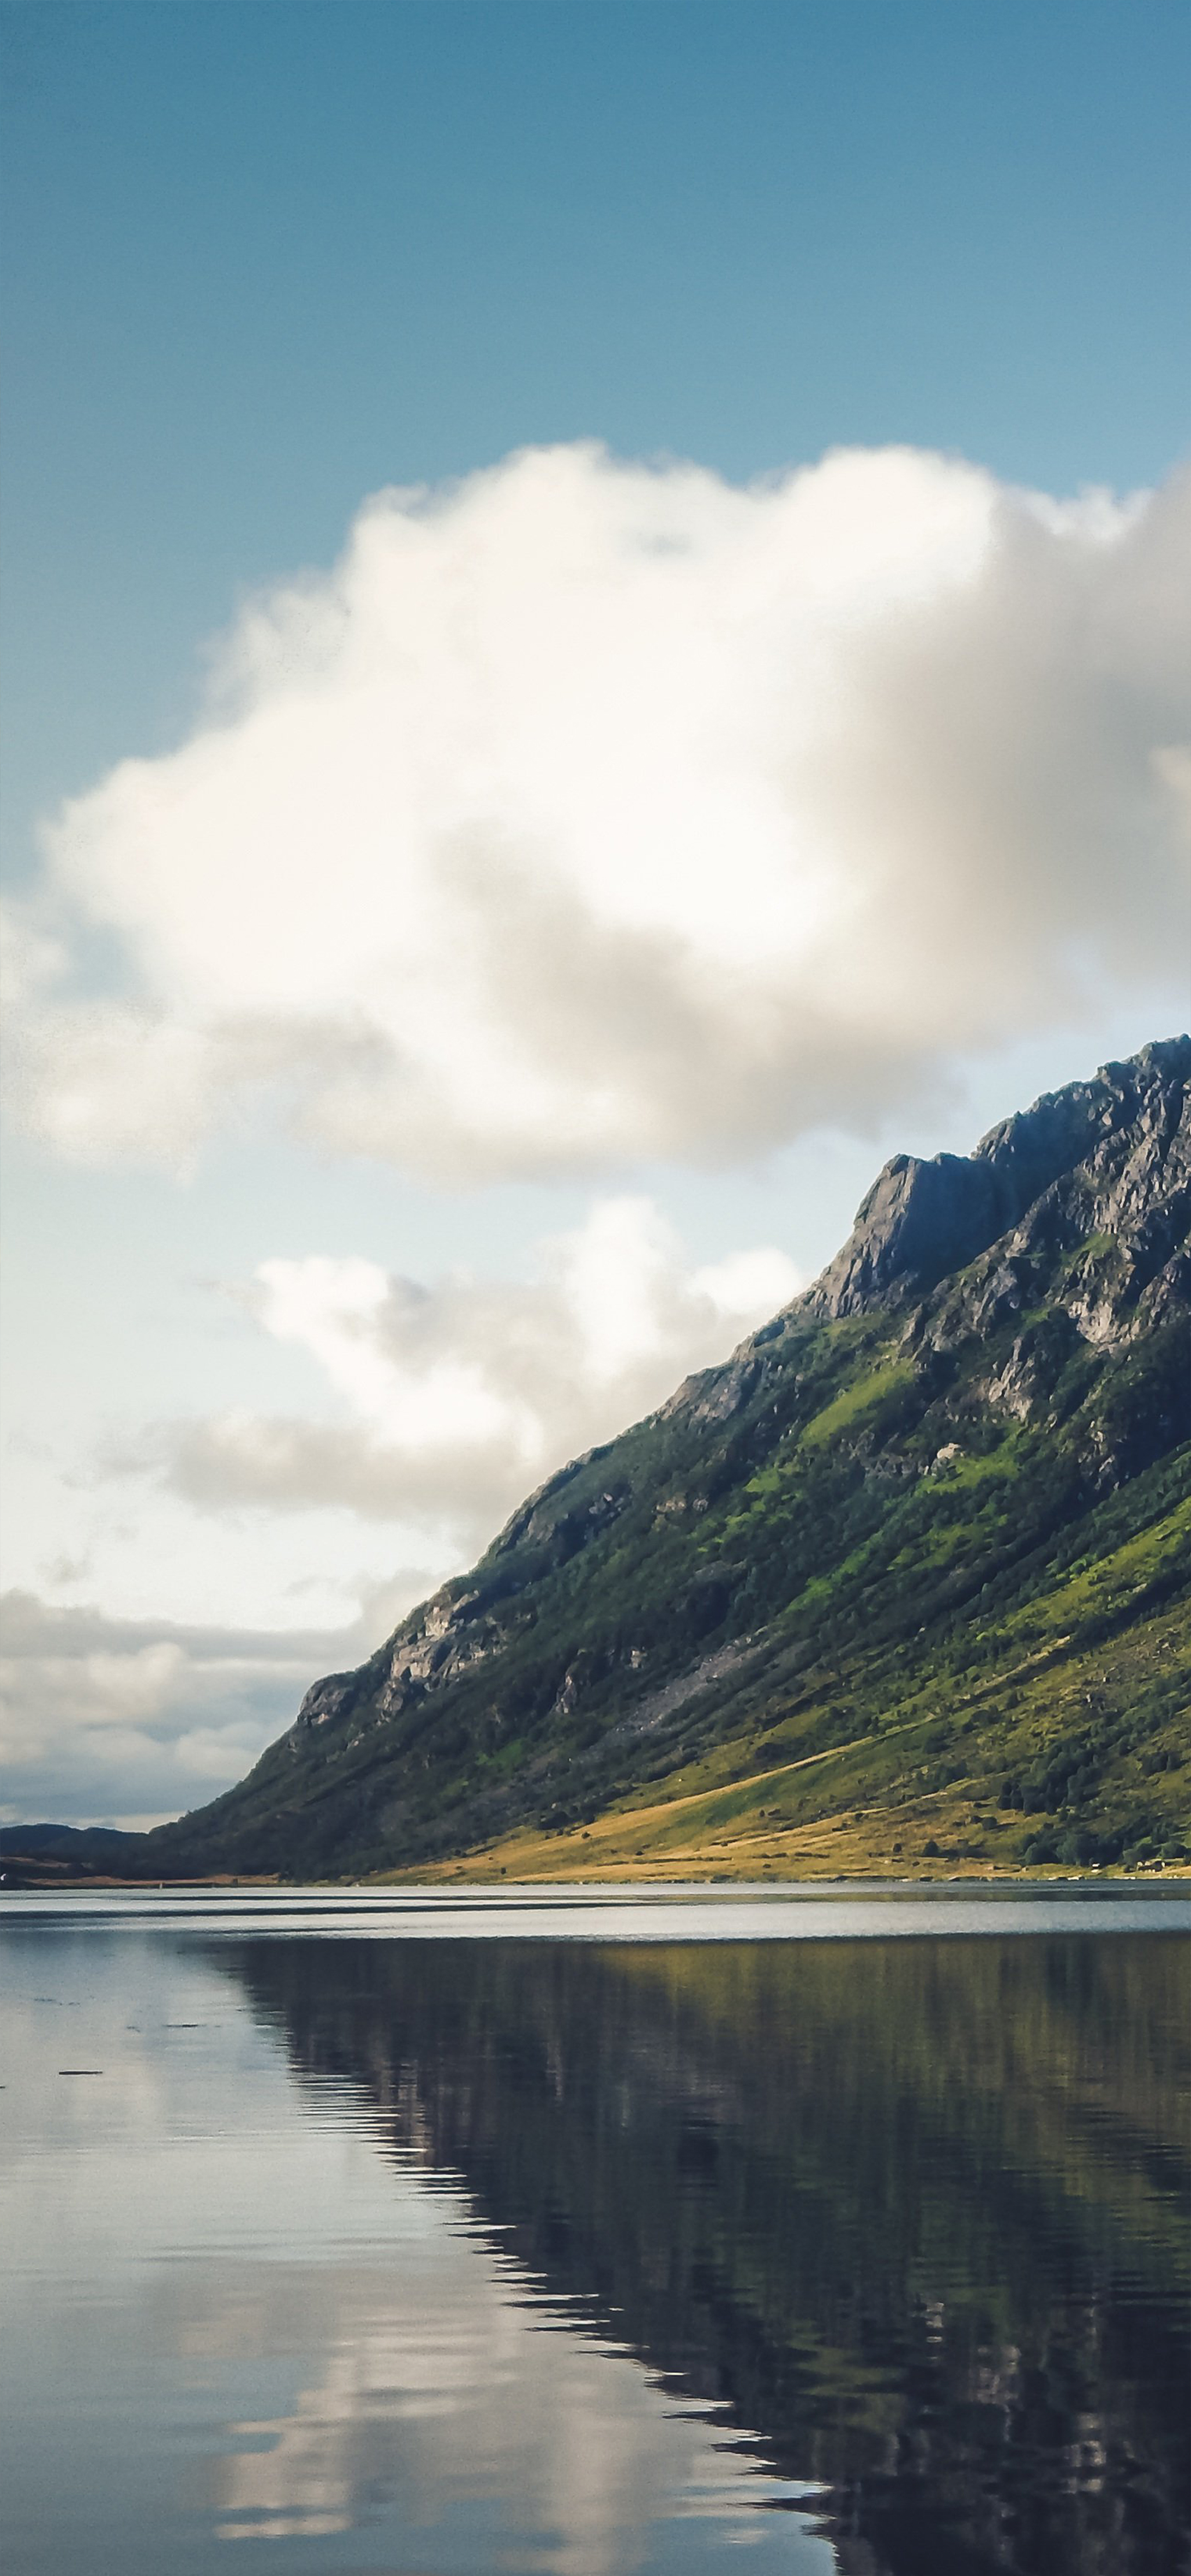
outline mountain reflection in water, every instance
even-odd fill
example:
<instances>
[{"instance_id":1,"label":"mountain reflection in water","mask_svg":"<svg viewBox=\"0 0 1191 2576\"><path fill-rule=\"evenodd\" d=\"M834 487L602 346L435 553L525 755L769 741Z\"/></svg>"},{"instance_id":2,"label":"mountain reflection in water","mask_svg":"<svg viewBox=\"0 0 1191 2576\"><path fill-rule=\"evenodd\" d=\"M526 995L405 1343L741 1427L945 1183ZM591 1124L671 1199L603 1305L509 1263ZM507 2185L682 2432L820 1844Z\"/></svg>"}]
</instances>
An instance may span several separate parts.
<instances>
[{"instance_id":1,"label":"mountain reflection in water","mask_svg":"<svg viewBox=\"0 0 1191 2576\"><path fill-rule=\"evenodd\" d=\"M792 2490L829 2489L824 2522L845 2576L1171 2576L1186 2563L1186 2043L1191 1959L1177 1936L1106 1936L648 1948L507 1942L252 1940L211 1945L208 1962L236 1979L310 2085L349 2084L371 2105L373 2132L401 2160L462 2181L478 2223L569 2316L639 2357L676 2400L701 2402ZM276 2454L238 2464L245 2491L282 2473ZM510 2370L509 2405L533 2408L533 2388Z\"/></svg>"},{"instance_id":2,"label":"mountain reflection in water","mask_svg":"<svg viewBox=\"0 0 1191 2576\"><path fill-rule=\"evenodd\" d=\"M0 2482L5 2576L211 2576L230 2567L290 2576L724 2576L744 2563L754 2576L1168 2576L1185 2567L1187 2058L1191 1963L1178 1904L1088 1903L1085 1929L1038 1933L1017 1899L934 1909L926 1938L915 1907L840 1899L829 1928L818 1905L756 1906L759 1937L723 1938L730 1900L652 1911L646 1939L578 1938L571 1915L538 1909L538 1938L513 1938L478 1905L482 1938L418 1900L412 1935L391 1908L287 1895L276 1900L16 1899L0 1911Z\"/></svg>"}]
</instances>

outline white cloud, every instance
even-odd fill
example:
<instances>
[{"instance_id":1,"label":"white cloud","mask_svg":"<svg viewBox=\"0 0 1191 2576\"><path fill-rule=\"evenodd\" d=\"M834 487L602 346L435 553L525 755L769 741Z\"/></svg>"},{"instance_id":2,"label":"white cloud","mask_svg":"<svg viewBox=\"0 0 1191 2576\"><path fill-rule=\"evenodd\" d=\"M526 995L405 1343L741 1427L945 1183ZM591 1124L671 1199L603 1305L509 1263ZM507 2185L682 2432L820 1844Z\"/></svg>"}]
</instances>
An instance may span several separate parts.
<instances>
[{"instance_id":1,"label":"white cloud","mask_svg":"<svg viewBox=\"0 0 1191 2576\"><path fill-rule=\"evenodd\" d=\"M688 1272L678 1239L649 1200L626 1196L595 1203L582 1227L539 1245L536 1277L507 1283L455 1275L431 1289L360 1259L269 1260L260 1265L249 1297L265 1330L310 1352L348 1409L349 1419L332 1423L234 1414L171 1428L152 1443L176 1489L200 1504L318 1508L342 1504L362 1514L417 1524L458 1561L476 1550L527 1491L572 1455L612 1435L665 1398L685 1372L723 1357L726 1346L796 1293L800 1276L784 1252L762 1246Z\"/></svg>"},{"instance_id":2,"label":"white cloud","mask_svg":"<svg viewBox=\"0 0 1191 2576\"><path fill-rule=\"evenodd\" d=\"M100 1822L140 1827L204 1803L241 1778L267 1744L290 1722L307 1687L320 1673L359 1662L422 1587L398 1582L382 1599L366 1601L358 1621L344 1630L280 1632L113 1619L96 1609L54 1607L29 1591L11 1590L0 1599L0 1769L6 1790L0 1821Z\"/></svg>"},{"instance_id":3,"label":"white cloud","mask_svg":"<svg viewBox=\"0 0 1191 2576\"><path fill-rule=\"evenodd\" d=\"M529 452L439 493L386 493L362 510L340 567L256 603L227 644L211 720L172 756L124 762L49 830L45 893L24 918L30 959L16 1037L21 1098L31 1127L67 1154L187 1160L211 1128L264 1097L325 1146L460 1180L752 1151L822 1120L868 1124L951 1060L1080 1012L1090 992L1161 986L1180 932L1177 812L1186 799L1186 482L1124 506L1098 494L1067 506L1005 488L964 462L903 450L840 453L785 479L739 491L693 466L622 466L586 446ZM127 960L125 994L74 998L52 982L55 954L99 925Z\"/></svg>"}]
</instances>

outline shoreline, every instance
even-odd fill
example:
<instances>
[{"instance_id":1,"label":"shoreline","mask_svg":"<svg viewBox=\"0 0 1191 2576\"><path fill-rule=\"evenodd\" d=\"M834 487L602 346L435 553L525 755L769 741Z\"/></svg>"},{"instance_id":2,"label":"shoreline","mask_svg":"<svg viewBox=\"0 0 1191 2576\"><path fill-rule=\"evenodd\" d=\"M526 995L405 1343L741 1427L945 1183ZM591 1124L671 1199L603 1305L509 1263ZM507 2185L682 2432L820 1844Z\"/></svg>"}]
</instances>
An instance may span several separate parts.
<instances>
[{"instance_id":1,"label":"shoreline","mask_svg":"<svg viewBox=\"0 0 1191 2576\"><path fill-rule=\"evenodd\" d=\"M0 1873L0 1898L21 1895L139 1894L143 1896L201 1894L344 1896L353 1893L382 1897L421 1890L447 1899L471 1893L510 1895L531 1892L621 1894L636 1889L698 1891L903 1893L932 1888L1069 1889L1073 1887L1136 1889L1191 1882L1191 1863L1157 1862L1132 1871L1106 1865L1087 1869L1051 1863L1030 1869L984 1865L892 1876L893 1863L875 1869L781 1875L775 1870L747 1875L721 1868L681 1877L658 1869L621 1869L585 1876L576 1871L518 1876L502 1871L467 1872L454 1865L349 1878L309 1879L222 1873L160 1880L33 1870Z\"/></svg>"}]
</instances>

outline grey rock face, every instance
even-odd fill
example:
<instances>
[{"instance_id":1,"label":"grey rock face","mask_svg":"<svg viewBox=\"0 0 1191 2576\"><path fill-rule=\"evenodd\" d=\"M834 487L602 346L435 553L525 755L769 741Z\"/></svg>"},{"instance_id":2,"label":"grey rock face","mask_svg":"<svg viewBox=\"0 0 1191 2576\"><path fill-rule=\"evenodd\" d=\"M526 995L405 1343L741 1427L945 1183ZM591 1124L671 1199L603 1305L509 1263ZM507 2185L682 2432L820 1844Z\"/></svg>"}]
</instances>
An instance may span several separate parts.
<instances>
[{"instance_id":1,"label":"grey rock face","mask_svg":"<svg viewBox=\"0 0 1191 2576\"><path fill-rule=\"evenodd\" d=\"M851 1237L806 1297L813 1312L838 1320L923 1292L949 1272L965 1265L1004 1229L1004 1199L994 1169L986 1162L945 1154L928 1161L900 1154L887 1164L860 1206Z\"/></svg>"},{"instance_id":2,"label":"grey rock face","mask_svg":"<svg viewBox=\"0 0 1191 2576\"><path fill-rule=\"evenodd\" d=\"M360 1669L328 1676L316 1682L304 1697L291 1733L294 1738L315 1733L342 1716L348 1711L360 1694L362 1675Z\"/></svg>"},{"instance_id":3,"label":"grey rock face","mask_svg":"<svg viewBox=\"0 0 1191 2576\"><path fill-rule=\"evenodd\" d=\"M984 1325L1013 1311L1028 1284L1020 1266L1032 1249L1060 1253L1101 1232L1114 1236L1135 1299L1161 1275L1186 1239L1191 1165L1187 1089L1191 1074L1191 1036L1148 1046L1128 1063L1106 1065L1090 1083L1070 1085L995 1127L968 1158L945 1154L926 1162L902 1154L887 1164L859 1209L851 1237L802 1302L812 1312L832 1320L917 1300L997 1246L996 1272L983 1282ZM1124 1276L1110 1290L1103 1277L1088 1278L1084 1305L1089 1332L1107 1294L1109 1327L1127 1300Z\"/></svg>"},{"instance_id":4,"label":"grey rock face","mask_svg":"<svg viewBox=\"0 0 1191 2576\"><path fill-rule=\"evenodd\" d=\"M989 1332L1045 1299L1085 1343L1105 1347L1132 1340L1186 1306L1189 1278L1187 1239L1191 1216L1191 1040L1148 1048L1128 1065L1106 1067L1093 1085L1076 1086L995 1132L977 1152L1005 1155L1016 1195L1029 1188L1057 1151L1075 1150L1079 1158L1050 1179L1005 1232L957 1278L936 1289L915 1327L915 1338L941 1351L976 1332ZM1022 1410L1027 1376L1021 1368L1014 1375L1012 1405ZM1028 1122L1037 1115L1045 1153L1031 1137ZM1026 1332L1019 1347L1023 1360L1030 1341Z\"/></svg>"}]
</instances>

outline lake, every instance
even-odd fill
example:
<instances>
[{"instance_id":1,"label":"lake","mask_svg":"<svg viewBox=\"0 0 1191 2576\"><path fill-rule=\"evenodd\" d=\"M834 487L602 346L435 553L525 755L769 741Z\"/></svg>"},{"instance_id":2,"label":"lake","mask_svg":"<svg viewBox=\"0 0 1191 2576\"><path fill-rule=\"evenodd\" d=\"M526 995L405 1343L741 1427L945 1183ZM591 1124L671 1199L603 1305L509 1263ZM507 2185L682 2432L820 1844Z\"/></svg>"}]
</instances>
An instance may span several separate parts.
<instances>
[{"instance_id":1,"label":"lake","mask_svg":"<svg viewBox=\"0 0 1191 2576\"><path fill-rule=\"evenodd\" d=\"M923 1891L552 1891L1 1896L4 2568L17 2576L194 2576L370 2570L398 2576L1018 2576L1173 2576L1187 2565L1190 1904L1173 1890L982 1891L969 1885Z\"/></svg>"}]
</instances>

